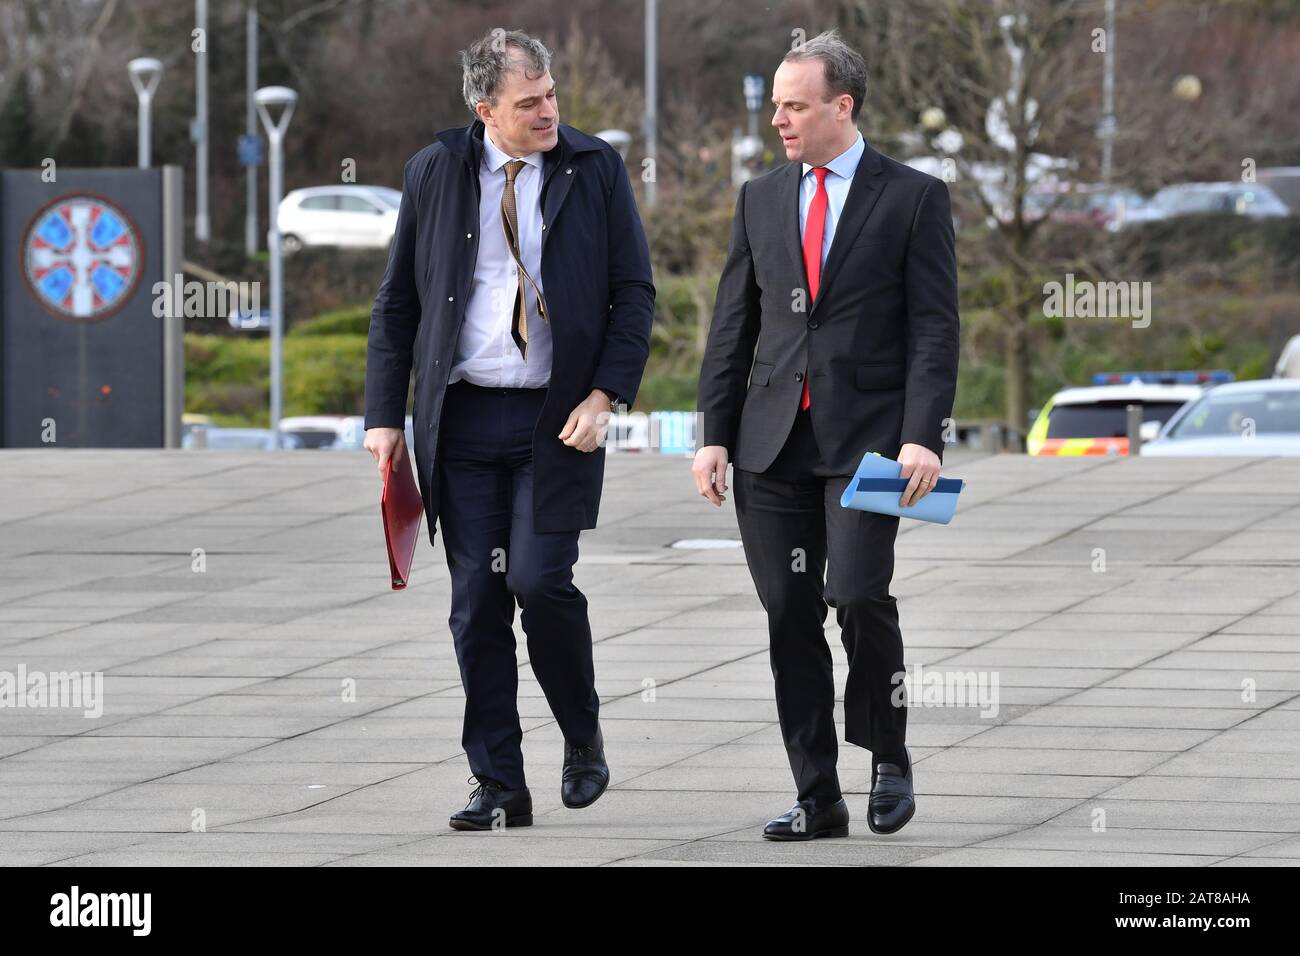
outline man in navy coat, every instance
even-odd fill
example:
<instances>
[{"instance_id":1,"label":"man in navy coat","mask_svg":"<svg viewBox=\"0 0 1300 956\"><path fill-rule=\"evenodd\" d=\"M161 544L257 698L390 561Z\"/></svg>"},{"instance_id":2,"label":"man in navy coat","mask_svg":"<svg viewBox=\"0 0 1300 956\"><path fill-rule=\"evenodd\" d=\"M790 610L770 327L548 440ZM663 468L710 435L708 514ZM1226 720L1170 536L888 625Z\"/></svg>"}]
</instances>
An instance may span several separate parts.
<instances>
[{"instance_id":1,"label":"man in navy coat","mask_svg":"<svg viewBox=\"0 0 1300 956\"><path fill-rule=\"evenodd\" d=\"M518 602L531 665L565 739L561 794L566 807L586 807L602 794L609 780L598 716L586 598L572 581L580 530L595 528L602 489L608 413L635 400L648 355L655 296L646 241L623 160L609 144L560 123L549 52L541 42L521 32L495 29L462 52L464 98L475 118L467 127L445 130L405 165L402 201L387 268L373 306L367 352L365 442L382 472L406 451L403 432L410 371L415 371L414 454L431 542L440 517L452 586L450 623L466 698L462 739L476 784L466 808L451 815L452 828L472 830L532 824L532 807L523 769L513 619Z\"/></svg>"}]
</instances>

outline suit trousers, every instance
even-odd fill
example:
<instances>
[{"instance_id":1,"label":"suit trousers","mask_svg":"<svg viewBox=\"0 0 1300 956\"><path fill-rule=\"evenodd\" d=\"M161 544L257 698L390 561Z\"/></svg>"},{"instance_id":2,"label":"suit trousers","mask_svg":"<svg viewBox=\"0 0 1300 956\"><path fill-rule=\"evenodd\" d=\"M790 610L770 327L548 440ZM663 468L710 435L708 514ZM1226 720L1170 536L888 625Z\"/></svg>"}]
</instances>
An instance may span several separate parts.
<instances>
[{"instance_id":1,"label":"suit trousers","mask_svg":"<svg viewBox=\"0 0 1300 956\"><path fill-rule=\"evenodd\" d=\"M894 694L904 672L904 654L895 598L889 593L899 517L843 508L839 499L852 476L830 474L821 461L808 411L800 410L788 439L772 465L761 474L735 468L735 506L748 567L768 618L770 657L780 727L800 799L827 803L841 798L837 769L837 734L834 721L835 687L831 655L824 629L828 607L834 607L849 665L844 698L845 741L878 753L902 752L905 743L906 703L903 693Z\"/></svg>"},{"instance_id":2,"label":"suit trousers","mask_svg":"<svg viewBox=\"0 0 1300 956\"><path fill-rule=\"evenodd\" d=\"M599 701L595 688L591 632L586 598L573 582L573 566L577 559L579 531L542 533L534 530L532 439L547 389L485 388L460 380L447 387L441 419L438 460L443 505L440 517L452 588L450 624L465 697L462 741L474 776L494 779L510 790L526 787L521 746L522 734L517 707L518 666L513 621L517 602L533 671L566 740L583 745L596 735Z\"/></svg>"}]
</instances>

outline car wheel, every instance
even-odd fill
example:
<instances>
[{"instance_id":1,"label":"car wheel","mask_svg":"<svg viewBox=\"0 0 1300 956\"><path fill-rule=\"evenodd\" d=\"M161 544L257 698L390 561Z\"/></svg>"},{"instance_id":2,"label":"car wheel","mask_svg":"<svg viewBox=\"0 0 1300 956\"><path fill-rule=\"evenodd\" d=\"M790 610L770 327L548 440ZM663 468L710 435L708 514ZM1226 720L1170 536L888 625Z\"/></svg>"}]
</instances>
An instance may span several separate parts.
<instances>
[{"instance_id":1,"label":"car wheel","mask_svg":"<svg viewBox=\"0 0 1300 956\"><path fill-rule=\"evenodd\" d=\"M292 255L302 250L304 244L300 238L293 234L286 234L281 237L281 250L286 255Z\"/></svg>"}]
</instances>

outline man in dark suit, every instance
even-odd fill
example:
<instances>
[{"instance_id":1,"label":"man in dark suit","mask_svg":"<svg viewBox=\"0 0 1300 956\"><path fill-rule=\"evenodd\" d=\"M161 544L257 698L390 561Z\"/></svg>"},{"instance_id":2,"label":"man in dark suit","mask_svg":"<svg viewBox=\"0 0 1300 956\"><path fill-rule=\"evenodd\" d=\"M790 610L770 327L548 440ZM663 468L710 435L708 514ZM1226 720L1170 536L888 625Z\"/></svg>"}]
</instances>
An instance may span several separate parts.
<instances>
[{"instance_id":1,"label":"man in dark suit","mask_svg":"<svg viewBox=\"0 0 1300 956\"><path fill-rule=\"evenodd\" d=\"M584 808L603 794L609 779L599 721L586 597L572 583L580 530L595 528L603 481L604 435L612 407L633 402L647 361L655 295L646 241L623 160L609 144L560 123L548 48L525 33L496 29L463 52L463 97L476 118L465 128L445 130L406 164L397 228L369 328L366 385L366 443L383 474L391 458L405 454L403 428L410 371L415 370L414 451L431 543L439 517L452 581L451 627L466 699L462 740L476 782L468 806L451 816L452 828L477 830L532 824L532 805L523 770L513 620L518 602L531 665L565 739L561 794L565 806Z\"/></svg>"},{"instance_id":2,"label":"man in dark suit","mask_svg":"<svg viewBox=\"0 0 1300 956\"><path fill-rule=\"evenodd\" d=\"M764 828L769 839L799 839L848 835L848 813L838 782L832 661L823 630L828 606L835 606L849 665L844 697L846 741L872 751L873 769L868 824L875 833L896 832L916 809L910 754L905 746L906 708L894 692L905 668L895 597L889 594L898 517L841 508L840 497L865 452L899 460L908 483L900 503L913 504L933 487L940 471L944 429L955 398L959 333L953 223L945 183L882 155L865 142L855 126L865 93L865 63L832 30L789 52L776 72L773 85L774 119L790 163L742 186L699 379L700 442L692 471L698 492L721 506L729 458L735 463L736 512L749 568L769 622L770 654L779 720L798 794L796 805Z\"/></svg>"}]
</instances>

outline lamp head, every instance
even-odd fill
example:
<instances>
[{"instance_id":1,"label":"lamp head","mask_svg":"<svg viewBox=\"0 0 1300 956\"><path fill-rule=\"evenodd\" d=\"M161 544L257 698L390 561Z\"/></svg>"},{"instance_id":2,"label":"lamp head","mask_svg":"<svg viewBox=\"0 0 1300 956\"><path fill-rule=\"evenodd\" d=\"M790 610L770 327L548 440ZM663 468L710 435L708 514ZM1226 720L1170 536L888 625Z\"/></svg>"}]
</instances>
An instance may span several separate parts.
<instances>
[{"instance_id":1,"label":"lamp head","mask_svg":"<svg viewBox=\"0 0 1300 956\"><path fill-rule=\"evenodd\" d=\"M278 142L286 131L298 98L296 91L282 86L271 86L258 89L253 96L258 112L268 136L274 142ZM270 110L279 107L283 109L278 120L272 121Z\"/></svg>"},{"instance_id":2,"label":"lamp head","mask_svg":"<svg viewBox=\"0 0 1300 956\"><path fill-rule=\"evenodd\" d=\"M163 66L160 60L150 57L133 58L127 65L128 72L137 94L147 96L153 92L159 82Z\"/></svg>"}]
</instances>

